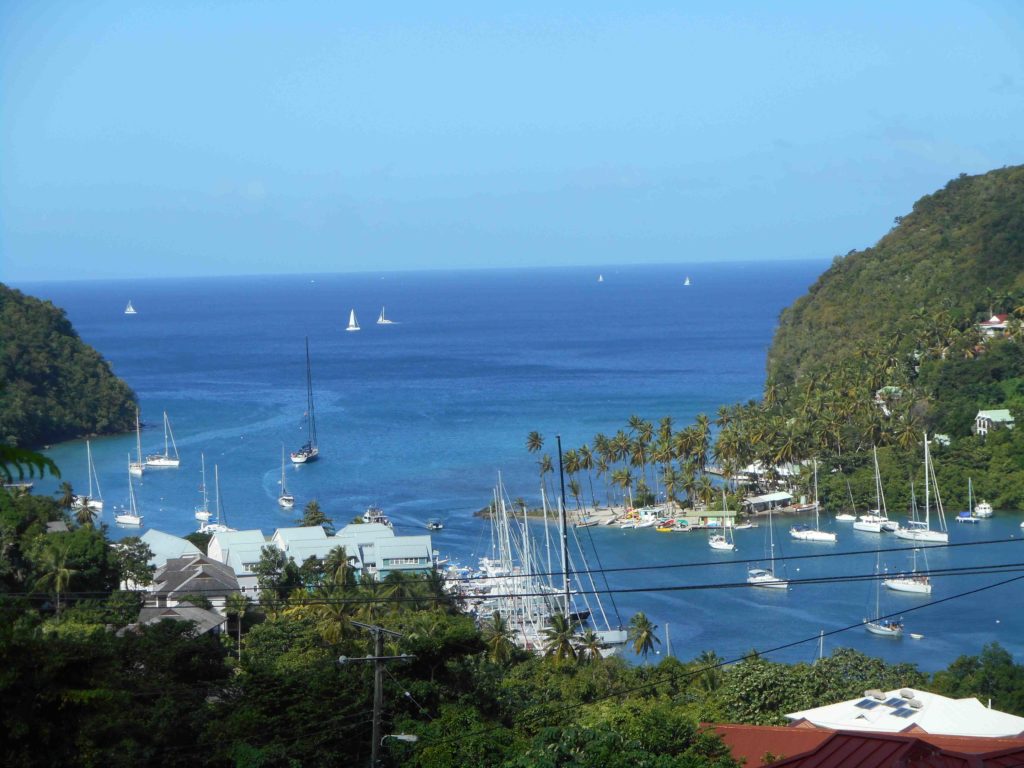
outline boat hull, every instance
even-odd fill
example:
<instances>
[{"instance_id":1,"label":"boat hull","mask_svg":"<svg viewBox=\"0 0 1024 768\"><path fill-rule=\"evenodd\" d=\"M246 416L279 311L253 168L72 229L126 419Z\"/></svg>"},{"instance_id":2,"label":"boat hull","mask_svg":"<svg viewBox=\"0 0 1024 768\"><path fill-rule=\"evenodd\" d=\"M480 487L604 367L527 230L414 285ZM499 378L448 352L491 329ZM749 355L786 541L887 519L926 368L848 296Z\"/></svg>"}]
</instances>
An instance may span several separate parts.
<instances>
[{"instance_id":1,"label":"boat hull","mask_svg":"<svg viewBox=\"0 0 1024 768\"><path fill-rule=\"evenodd\" d=\"M143 517L139 515L127 514L119 514L115 516L115 523L119 525L137 527L142 525Z\"/></svg>"},{"instance_id":2,"label":"boat hull","mask_svg":"<svg viewBox=\"0 0 1024 768\"><path fill-rule=\"evenodd\" d=\"M180 465L180 459L160 455L162 456L155 456L147 457L145 463L145 467L156 468L178 468Z\"/></svg>"},{"instance_id":3,"label":"boat hull","mask_svg":"<svg viewBox=\"0 0 1024 768\"><path fill-rule=\"evenodd\" d=\"M834 533L816 530L790 530L791 537L797 540L830 543L836 543L838 537Z\"/></svg>"},{"instance_id":4,"label":"boat hull","mask_svg":"<svg viewBox=\"0 0 1024 768\"><path fill-rule=\"evenodd\" d=\"M278 500L278 504L283 508L290 508L294 507L295 501L294 497L290 495L281 495Z\"/></svg>"},{"instance_id":5,"label":"boat hull","mask_svg":"<svg viewBox=\"0 0 1024 768\"><path fill-rule=\"evenodd\" d=\"M894 533L897 537L905 540L926 542L939 543L948 543L948 533L939 531L906 529L900 528Z\"/></svg>"},{"instance_id":6,"label":"boat hull","mask_svg":"<svg viewBox=\"0 0 1024 768\"><path fill-rule=\"evenodd\" d=\"M902 626L888 625L865 620L864 624L867 631L872 634L880 637L899 638L903 636L903 630Z\"/></svg>"},{"instance_id":7,"label":"boat hull","mask_svg":"<svg viewBox=\"0 0 1024 768\"><path fill-rule=\"evenodd\" d=\"M929 582L920 578L907 577L884 579L883 584L889 590L906 593L930 595L932 591L932 586Z\"/></svg>"},{"instance_id":8,"label":"boat hull","mask_svg":"<svg viewBox=\"0 0 1024 768\"><path fill-rule=\"evenodd\" d=\"M318 449L315 448L311 449L301 449L300 451L292 452L290 455L291 463L298 464L310 463L318 459Z\"/></svg>"},{"instance_id":9,"label":"boat hull","mask_svg":"<svg viewBox=\"0 0 1024 768\"><path fill-rule=\"evenodd\" d=\"M753 586L761 588L778 589L788 589L788 582L775 576L771 573L767 571L752 571L748 573L747 583Z\"/></svg>"},{"instance_id":10,"label":"boat hull","mask_svg":"<svg viewBox=\"0 0 1024 768\"><path fill-rule=\"evenodd\" d=\"M95 512L102 512L104 507L103 501L89 497L86 503L84 505L83 502L87 497L81 497L79 496L75 498L73 506L76 509L80 509L84 506L87 505L89 509Z\"/></svg>"},{"instance_id":11,"label":"boat hull","mask_svg":"<svg viewBox=\"0 0 1024 768\"><path fill-rule=\"evenodd\" d=\"M853 524L854 531L855 530L872 533L882 533L882 527L881 523L875 522L866 522L857 520Z\"/></svg>"}]
</instances>

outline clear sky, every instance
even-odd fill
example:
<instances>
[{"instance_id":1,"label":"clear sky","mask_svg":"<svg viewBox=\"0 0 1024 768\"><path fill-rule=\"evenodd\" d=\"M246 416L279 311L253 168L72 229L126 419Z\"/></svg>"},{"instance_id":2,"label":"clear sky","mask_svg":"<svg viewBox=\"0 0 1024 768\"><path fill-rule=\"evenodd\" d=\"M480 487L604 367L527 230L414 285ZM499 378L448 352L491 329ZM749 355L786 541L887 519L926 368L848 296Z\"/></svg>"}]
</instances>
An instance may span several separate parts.
<instances>
[{"instance_id":1,"label":"clear sky","mask_svg":"<svg viewBox=\"0 0 1024 768\"><path fill-rule=\"evenodd\" d=\"M886 2L410 3L279 2L8 0L0 3L0 279L10 280L668 262L829 257L874 243L915 200L962 172L974 174L1024 160L1024 2Z\"/></svg>"}]
</instances>

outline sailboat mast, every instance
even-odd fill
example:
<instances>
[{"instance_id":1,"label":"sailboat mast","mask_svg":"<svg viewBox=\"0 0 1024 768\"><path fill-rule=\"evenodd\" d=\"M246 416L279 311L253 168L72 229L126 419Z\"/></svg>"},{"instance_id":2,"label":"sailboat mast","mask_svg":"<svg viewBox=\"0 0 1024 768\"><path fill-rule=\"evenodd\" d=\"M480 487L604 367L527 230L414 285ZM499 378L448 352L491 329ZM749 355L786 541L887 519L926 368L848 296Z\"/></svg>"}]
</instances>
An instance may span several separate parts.
<instances>
[{"instance_id":1,"label":"sailboat mast","mask_svg":"<svg viewBox=\"0 0 1024 768\"><path fill-rule=\"evenodd\" d=\"M930 531L930 480L929 476L930 464L930 460L927 434L925 431L924 436L925 476L925 525Z\"/></svg>"},{"instance_id":2,"label":"sailboat mast","mask_svg":"<svg viewBox=\"0 0 1024 768\"><path fill-rule=\"evenodd\" d=\"M90 499L93 498L93 475L95 472L91 454L91 448L90 441L86 440L87 450L87 465L89 490L88 494Z\"/></svg>"},{"instance_id":3,"label":"sailboat mast","mask_svg":"<svg viewBox=\"0 0 1024 768\"><path fill-rule=\"evenodd\" d=\"M570 585L568 551L568 543L565 504L565 488L562 449L560 435L556 435L559 460L560 488L559 507L562 547L563 586L565 605L564 603L565 618L569 619L570 609Z\"/></svg>"},{"instance_id":4,"label":"sailboat mast","mask_svg":"<svg viewBox=\"0 0 1024 768\"><path fill-rule=\"evenodd\" d=\"M141 444L141 434L139 410L137 407L136 412L136 421L137 443L137 458L141 468L142 463Z\"/></svg>"},{"instance_id":5,"label":"sailboat mast","mask_svg":"<svg viewBox=\"0 0 1024 768\"><path fill-rule=\"evenodd\" d=\"M307 404L308 422L309 438L310 442L313 447L317 447L317 441L315 417L311 373L311 364L308 337L306 337L307 378Z\"/></svg>"},{"instance_id":6,"label":"sailboat mast","mask_svg":"<svg viewBox=\"0 0 1024 768\"><path fill-rule=\"evenodd\" d=\"M814 468L814 495L815 517L815 529L820 530L819 510L818 493L817 461L815 457L813 466Z\"/></svg>"}]
</instances>

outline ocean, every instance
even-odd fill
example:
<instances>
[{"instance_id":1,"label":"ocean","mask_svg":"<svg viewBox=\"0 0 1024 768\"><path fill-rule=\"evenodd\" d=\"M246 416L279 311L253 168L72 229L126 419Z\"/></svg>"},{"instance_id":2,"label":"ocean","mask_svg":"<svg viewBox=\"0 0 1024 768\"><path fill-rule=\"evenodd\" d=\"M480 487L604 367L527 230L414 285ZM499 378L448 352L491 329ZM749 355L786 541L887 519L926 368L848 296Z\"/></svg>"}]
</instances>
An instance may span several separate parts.
<instances>
[{"instance_id":1,"label":"ocean","mask_svg":"<svg viewBox=\"0 0 1024 768\"><path fill-rule=\"evenodd\" d=\"M472 563L489 548L489 524L473 514L489 502L499 474L511 498L539 499L538 457L526 451L527 434L536 429L553 457L558 433L566 450L623 428L633 413L653 421L671 415L680 429L702 412L713 417L719 406L758 397L763 386L766 354L780 311L805 291L827 266L825 262L715 264L37 283L15 286L64 308L82 338L101 352L141 398L144 454L163 449L162 411L168 412L182 460L180 469L150 470L134 484L145 526L181 535L196 529L192 511L200 499L200 453L205 454L210 488L217 465L224 514L232 527L272 529L293 524L305 502L315 498L340 527L372 504L382 506L400 533L421 534L427 518L443 518L446 528L433 534L435 549L455 562ZM670 635L673 654L686 659L711 648L725 658L805 640L770 656L781 661L811 660L818 654L818 634L857 623L874 610L875 588L863 582L795 586L788 591L691 587L744 581L747 559L764 555L763 528L737 532L737 553L710 551L703 533L673 534L600 528L588 529L623 622L640 609ZM906 631L924 635L921 640L877 638L858 628L825 638L825 653L840 645L933 671L995 639L1019 657L1024 651L1024 620L1017 583L914 611L928 600L884 593L882 611L905 611ZM901 546L898 540L853 532L841 523L826 523L840 534L838 545L791 542L786 521L775 521L783 555L864 552L856 557L823 557L786 563L789 579L872 573L877 549ZM321 460L285 470L297 507L287 512L277 506L282 447L293 451L305 441L305 338L309 339ZM136 443L134 433L92 441L109 524L113 507L128 503L127 457ZM1018 548L1012 543L932 552L932 568L1015 561ZM1001 512L977 526L952 526L951 542L1020 537L1019 514ZM47 450L77 491L88 487L84 443L76 440ZM936 578L932 601L1009 578L991 574ZM907 567L907 553L882 554L880 561L890 569ZM358 334L344 331L353 308L362 327ZM376 325L382 306L394 325ZM38 492L55 491L56 481L37 483ZM139 533L110 526L114 538ZM122 313L130 299L139 314Z\"/></svg>"}]
</instances>

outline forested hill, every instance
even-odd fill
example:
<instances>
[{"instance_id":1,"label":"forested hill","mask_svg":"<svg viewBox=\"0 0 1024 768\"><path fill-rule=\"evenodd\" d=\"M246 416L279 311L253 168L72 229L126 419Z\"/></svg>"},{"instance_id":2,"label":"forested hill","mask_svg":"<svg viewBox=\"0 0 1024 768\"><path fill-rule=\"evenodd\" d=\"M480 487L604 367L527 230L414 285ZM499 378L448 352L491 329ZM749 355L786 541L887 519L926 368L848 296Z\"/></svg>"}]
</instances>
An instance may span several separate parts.
<instances>
[{"instance_id":1,"label":"forested hill","mask_svg":"<svg viewBox=\"0 0 1024 768\"><path fill-rule=\"evenodd\" d=\"M113 374L108 363L98 353L79 338L62 310L53 305L0 284L0 440L10 445L29 448L91 434L104 434L126 431L134 426L135 395L127 385Z\"/></svg>"},{"instance_id":2,"label":"forested hill","mask_svg":"<svg viewBox=\"0 0 1024 768\"><path fill-rule=\"evenodd\" d=\"M975 322L990 312L1008 312L1024 303L1024 166L1015 166L972 177L964 175L948 183L944 189L918 200L910 214L896 219L896 226L873 247L838 257L806 294L783 312L768 358L768 380L781 387L842 367L874 358L918 356L929 346L950 347L972 343L970 332Z\"/></svg>"}]
</instances>

